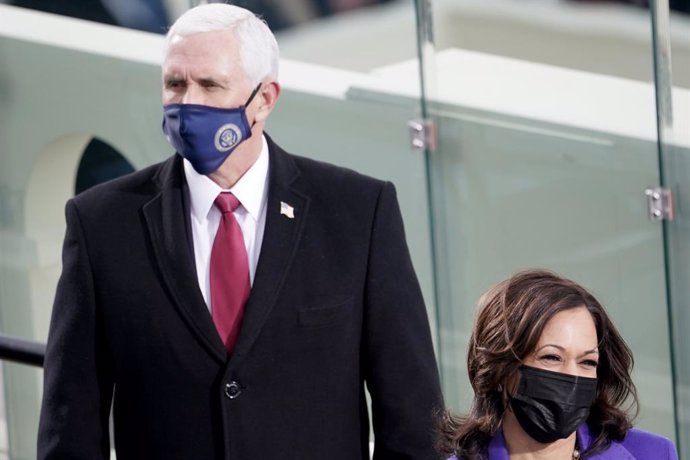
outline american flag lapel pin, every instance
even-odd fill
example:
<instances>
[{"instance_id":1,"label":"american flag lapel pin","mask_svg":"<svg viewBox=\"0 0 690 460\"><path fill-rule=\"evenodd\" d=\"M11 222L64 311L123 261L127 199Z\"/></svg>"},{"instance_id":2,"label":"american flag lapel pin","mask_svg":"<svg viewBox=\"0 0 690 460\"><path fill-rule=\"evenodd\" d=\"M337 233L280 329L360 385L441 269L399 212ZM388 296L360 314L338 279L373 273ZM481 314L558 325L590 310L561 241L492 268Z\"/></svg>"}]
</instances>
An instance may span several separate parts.
<instances>
[{"instance_id":1,"label":"american flag lapel pin","mask_svg":"<svg viewBox=\"0 0 690 460\"><path fill-rule=\"evenodd\" d=\"M294 219L294 209L292 206L285 202L281 201L280 206L280 213L290 219Z\"/></svg>"}]
</instances>

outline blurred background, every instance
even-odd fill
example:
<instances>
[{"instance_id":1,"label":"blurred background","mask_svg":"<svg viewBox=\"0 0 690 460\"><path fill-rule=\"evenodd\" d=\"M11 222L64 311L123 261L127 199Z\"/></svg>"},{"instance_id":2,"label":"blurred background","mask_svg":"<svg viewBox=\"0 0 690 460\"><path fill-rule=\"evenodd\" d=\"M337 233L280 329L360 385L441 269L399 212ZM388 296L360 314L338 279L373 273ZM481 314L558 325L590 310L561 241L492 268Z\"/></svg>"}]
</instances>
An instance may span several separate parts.
<instances>
[{"instance_id":1,"label":"blurred background","mask_svg":"<svg viewBox=\"0 0 690 460\"><path fill-rule=\"evenodd\" d=\"M641 410L637 425L675 439L683 460L690 458L690 241L690 1L452 0L244 0L236 3L260 14L275 32L281 49L281 98L266 130L288 151L345 166L395 183L403 212L408 241L430 315L447 405L459 412L467 411L472 394L465 369L466 348L479 294L523 267L545 267L577 280L598 295L636 355L635 381L640 392ZM60 272L65 200L95 184L161 161L172 153L161 132L160 69L165 31L176 16L199 2L183 0L0 0L0 335L45 344L55 288ZM35 459L35 441L42 388L42 368L5 360L0 366L0 459Z\"/></svg>"}]
</instances>

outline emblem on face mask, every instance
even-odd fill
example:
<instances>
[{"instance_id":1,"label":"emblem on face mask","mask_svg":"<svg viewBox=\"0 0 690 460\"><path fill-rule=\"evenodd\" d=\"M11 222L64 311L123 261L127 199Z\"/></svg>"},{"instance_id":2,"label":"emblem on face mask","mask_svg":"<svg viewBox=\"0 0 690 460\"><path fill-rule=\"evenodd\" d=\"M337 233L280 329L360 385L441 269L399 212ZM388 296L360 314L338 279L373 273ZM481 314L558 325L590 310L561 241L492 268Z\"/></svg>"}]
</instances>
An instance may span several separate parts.
<instances>
[{"instance_id":1,"label":"emblem on face mask","mask_svg":"<svg viewBox=\"0 0 690 460\"><path fill-rule=\"evenodd\" d=\"M236 146L242 139L242 134L240 128L231 122L220 127L215 134L214 141L215 148L220 152L225 152Z\"/></svg>"}]
</instances>

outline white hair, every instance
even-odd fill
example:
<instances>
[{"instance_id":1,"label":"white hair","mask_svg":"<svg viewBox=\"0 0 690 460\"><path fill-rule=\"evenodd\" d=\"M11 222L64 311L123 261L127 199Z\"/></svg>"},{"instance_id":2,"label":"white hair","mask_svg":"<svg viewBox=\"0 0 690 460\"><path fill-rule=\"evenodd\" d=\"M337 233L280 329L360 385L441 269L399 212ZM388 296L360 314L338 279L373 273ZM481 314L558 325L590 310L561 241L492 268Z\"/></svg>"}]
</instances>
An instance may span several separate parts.
<instances>
[{"instance_id":1,"label":"white hair","mask_svg":"<svg viewBox=\"0 0 690 460\"><path fill-rule=\"evenodd\" d=\"M257 85L266 78L277 80L279 54L278 45L274 36L266 23L249 10L233 5L218 3L200 5L190 9L180 16L171 27L166 36L166 53L173 36L185 37L199 33L226 30L233 30L238 41L241 64L245 75L252 86Z\"/></svg>"}]
</instances>

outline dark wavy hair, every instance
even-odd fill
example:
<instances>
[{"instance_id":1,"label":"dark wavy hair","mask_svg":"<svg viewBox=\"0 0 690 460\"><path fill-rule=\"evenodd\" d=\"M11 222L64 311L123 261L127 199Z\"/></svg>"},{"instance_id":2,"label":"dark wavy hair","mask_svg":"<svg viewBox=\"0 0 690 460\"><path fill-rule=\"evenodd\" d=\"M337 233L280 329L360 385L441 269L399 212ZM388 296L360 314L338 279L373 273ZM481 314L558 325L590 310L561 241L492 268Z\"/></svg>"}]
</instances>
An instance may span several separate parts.
<instances>
[{"instance_id":1,"label":"dark wavy hair","mask_svg":"<svg viewBox=\"0 0 690 460\"><path fill-rule=\"evenodd\" d=\"M459 416L446 412L441 415L438 450L446 456L454 454L461 460L482 460L486 446L501 426L501 422L511 396L510 392L519 378L518 369L525 358L534 351L547 322L560 311L584 306L591 313L597 331L599 356L597 397L591 408L587 423L596 435L594 442L583 454L583 459L606 449L612 440L623 440L639 410L637 392L630 375L634 364L632 352L620 335L600 303L585 289L573 281L544 270L527 270L518 273L487 291L479 300L477 315L470 341L467 360L468 374L475 395L469 415Z\"/></svg>"}]
</instances>

